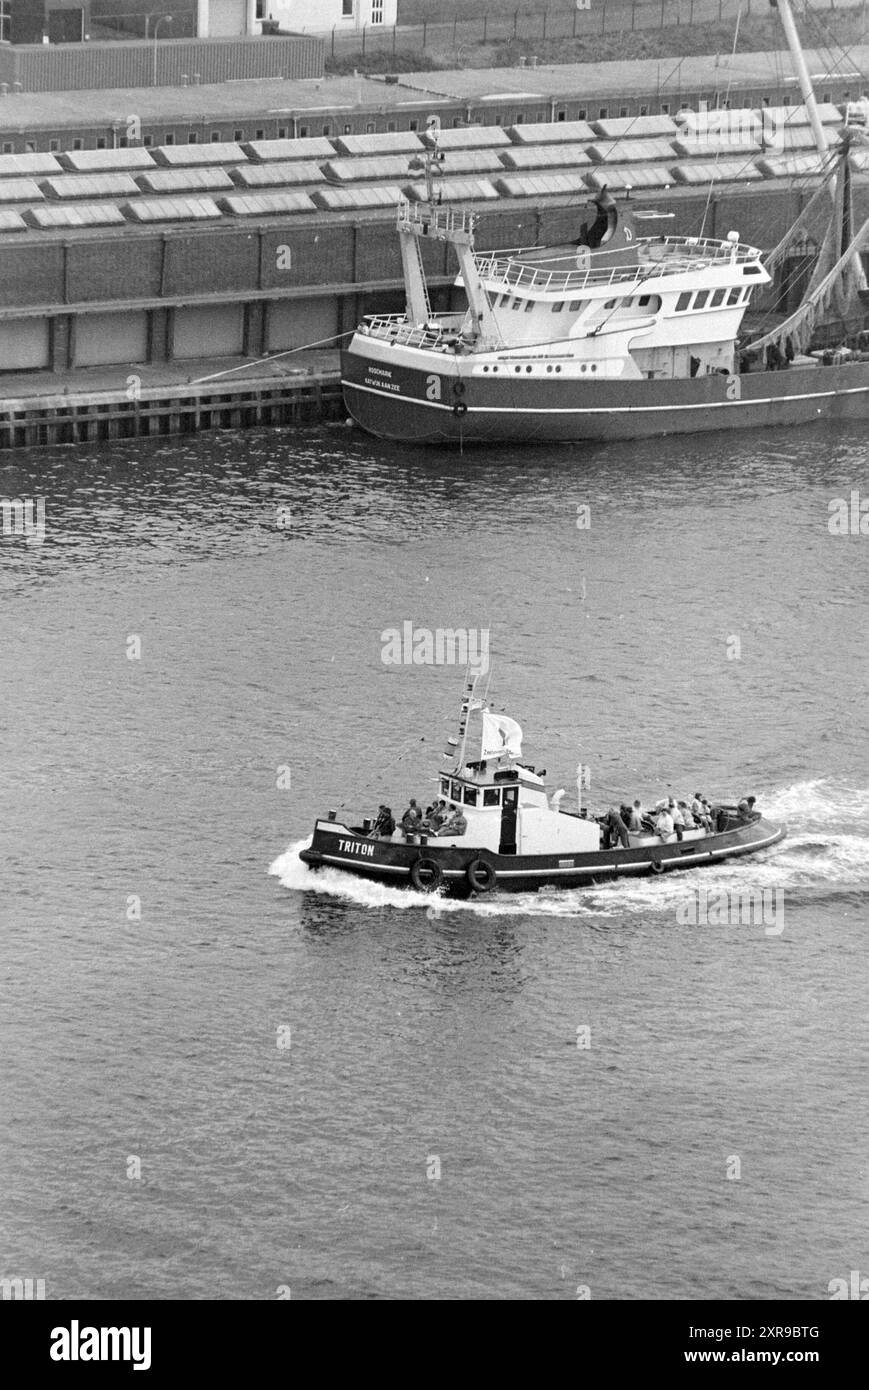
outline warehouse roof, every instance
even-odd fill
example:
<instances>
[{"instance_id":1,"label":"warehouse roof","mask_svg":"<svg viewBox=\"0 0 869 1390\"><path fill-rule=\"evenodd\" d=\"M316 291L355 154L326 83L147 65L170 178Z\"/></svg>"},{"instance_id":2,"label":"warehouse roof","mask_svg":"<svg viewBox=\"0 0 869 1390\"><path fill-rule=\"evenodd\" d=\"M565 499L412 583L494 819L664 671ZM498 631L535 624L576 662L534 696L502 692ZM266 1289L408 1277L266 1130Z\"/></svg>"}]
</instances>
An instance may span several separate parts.
<instances>
[{"instance_id":1,"label":"warehouse roof","mask_svg":"<svg viewBox=\"0 0 869 1390\"><path fill-rule=\"evenodd\" d=\"M110 127L115 120L125 125L133 114L142 123L189 121L194 124L213 119L300 112L328 114L353 109L387 110L414 104L435 110L449 99L424 90L424 84L387 84L360 76L297 80L261 79L206 85L28 93L20 93L0 98L0 131L80 124L90 126L101 121Z\"/></svg>"},{"instance_id":2,"label":"warehouse roof","mask_svg":"<svg viewBox=\"0 0 869 1390\"><path fill-rule=\"evenodd\" d=\"M772 51L731 56L711 55L563 65L422 72L402 74L401 84L463 100L506 101L511 98L606 97L660 91L666 100L666 92L700 92L726 88L730 83L770 81L778 88L793 70L789 53ZM859 84L864 81L859 69L869 67L869 46L855 48L836 63L827 52L806 52L806 58L813 80L819 84L830 77Z\"/></svg>"}]
</instances>

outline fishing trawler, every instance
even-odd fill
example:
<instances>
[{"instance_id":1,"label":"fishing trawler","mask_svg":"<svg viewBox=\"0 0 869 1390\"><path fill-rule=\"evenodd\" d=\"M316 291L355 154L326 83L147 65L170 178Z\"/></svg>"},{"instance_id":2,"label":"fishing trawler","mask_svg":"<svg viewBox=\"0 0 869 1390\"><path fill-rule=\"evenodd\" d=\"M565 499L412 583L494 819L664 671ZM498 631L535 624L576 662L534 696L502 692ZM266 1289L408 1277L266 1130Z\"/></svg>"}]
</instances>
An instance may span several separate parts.
<instances>
[{"instance_id":1,"label":"fishing trawler","mask_svg":"<svg viewBox=\"0 0 869 1390\"><path fill-rule=\"evenodd\" d=\"M578 776L576 810L563 808L564 788L548 797L544 782L545 772L522 760L522 729L516 720L494 711L475 695L476 679L469 681L462 699L458 736L449 738L431 816L406 814L400 828L385 822L350 825L338 820L335 810L316 822L310 846L299 856L312 870L328 867L395 886L465 898L498 890L521 893L547 887L576 888L624 876L651 875L712 864L765 849L784 838L786 829L768 822L745 802L710 803L705 822L677 826L643 817L638 831L630 831L613 807L598 817L583 806L583 776Z\"/></svg>"},{"instance_id":2,"label":"fishing trawler","mask_svg":"<svg viewBox=\"0 0 869 1390\"><path fill-rule=\"evenodd\" d=\"M594 441L869 417L869 361L862 252L869 242L869 219L854 233L851 200L850 151L853 132L831 153L787 0L778 2L816 142L826 161L822 184L780 244L767 256L731 231L724 240L684 236L637 236L628 211L603 190L593 201L596 214L570 246L481 253L474 248L478 214L438 203L434 175L442 159L434 142L425 159L426 200L401 200L396 211L406 296L405 313L371 316L362 323L341 355L346 409L360 426L379 437L418 443ZM774 272L826 202L831 211L812 275L799 308L764 334L750 338L741 333L753 291L772 282ZM453 247L467 306L457 313L433 313L420 250L427 239ZM816 346L814 334L833 319L841 336L835 352Z\"/></svg>"}]
</instances>

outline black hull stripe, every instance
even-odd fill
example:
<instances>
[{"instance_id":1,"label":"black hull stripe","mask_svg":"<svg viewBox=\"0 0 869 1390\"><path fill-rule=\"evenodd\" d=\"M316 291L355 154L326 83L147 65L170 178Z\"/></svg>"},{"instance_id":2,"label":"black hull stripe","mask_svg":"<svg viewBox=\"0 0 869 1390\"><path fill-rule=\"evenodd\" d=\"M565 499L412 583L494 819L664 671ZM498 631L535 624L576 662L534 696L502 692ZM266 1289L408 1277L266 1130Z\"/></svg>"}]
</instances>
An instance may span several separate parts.
<instances>
[{"instance_id":1,"label":"black hull stripe","mask_svg":"<svg viewBox=\"0 0 869 1390\"><path fill-rule=\"evenodd\" d=\"M862 394L869 392L869 385L859 387L827 391L721 401L683 402L651 406L557 407L467 405L467 414L550 415L585 415L602 416L614 414L635 414L761 406ZM410 397L400 393L390 393L342 379L342 387L369 393L384 401L399 401L420 407L453 413L453 405ZM615 379L610 379L613 385L621 384Z\"/></svg>"},{"instance_id":2,"label":"black hull stripe","mask_svg":"<svg viewBox=\"0 0 869 1390\"><path fill-rule=\"evenodd\" d=\"M613 864L547 868L543 866L527 869L497 869L499 882L516 878L558 875L580 875L610 872L638 871L650 868L652 864L677 865L700 861L709 861L757 851L779 841L782 837L778 832L764 840L687 855L679 855L655 860L633 861ZM409 876L410 866L370 863L322 854L322 861L344 869L366 872L391 873ZM466 868L456 869L442 868L444 878L465 878Z\"/></svg>"}]
</instances>

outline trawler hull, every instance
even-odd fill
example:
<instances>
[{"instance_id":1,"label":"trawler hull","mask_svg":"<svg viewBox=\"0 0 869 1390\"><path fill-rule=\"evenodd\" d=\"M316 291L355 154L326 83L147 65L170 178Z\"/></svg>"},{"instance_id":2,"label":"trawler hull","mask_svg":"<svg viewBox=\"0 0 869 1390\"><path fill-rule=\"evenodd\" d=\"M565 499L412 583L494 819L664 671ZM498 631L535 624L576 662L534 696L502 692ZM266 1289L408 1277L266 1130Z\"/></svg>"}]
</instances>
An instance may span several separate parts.
<instances>
[{"instance_id":1,"label":"trawler hull","mask_svg":"<svg viewBox=\"0 0 869 1390\"><path fill-rule=\"evenodd\" d=\"M359 334L342 355L342 382L346 407L352 419L370 434L396 441L435 444L570 442L639 439L670 434L799 425L811 422L869 418L869 360L688 379L652 380L591 378L573 379L556 373L557 361L500 365L498 375L482 373L469 356L443 357L433 370L432 353L419 354L426 360L415 366L412 349L396 348L394 354L384 353L379 343L376 356L365 353L365 337Z\"/></svg>"},{"instance_id":2,"label":"trawler hull","mask_svg":"<svg viewBox=\"0 0 869 1390\"><path fill-rule=\"evenodd\" d=\"M443 845L430 838L427 843L410 843L396 839L376 839L332 821L317 821L311 845L299 855L310 868L335 868L358 877L422 891L439 890L450 896L467 897L470 893L494 889L512 892L526 892L548 887L571 889L608 881L616 877L658 874L707 865L764 850L784 838L786 829L759 818L747 824L731 824L724 830L693 839L658 841L627 848L563 854L505 855L470 846ZM427 882L415 866L436 864L436 871L427 870Z\"/></svg>"}]
</instances>

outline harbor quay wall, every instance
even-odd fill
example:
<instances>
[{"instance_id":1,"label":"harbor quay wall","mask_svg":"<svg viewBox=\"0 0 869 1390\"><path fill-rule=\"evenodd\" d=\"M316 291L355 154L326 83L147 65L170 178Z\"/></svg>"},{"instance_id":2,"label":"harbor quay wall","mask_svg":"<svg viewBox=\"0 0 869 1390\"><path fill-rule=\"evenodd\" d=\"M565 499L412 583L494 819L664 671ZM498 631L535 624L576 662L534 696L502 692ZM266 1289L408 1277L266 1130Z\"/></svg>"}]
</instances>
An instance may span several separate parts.
<instances>
[{"instance_id":1,"label":"harbor quay wall","mask_svg":"<svg viewBox=\"0 0 869 1390\"><path fill-rule=\"evenodd\" d=\"M303 347L348 332L367 313L395 312L403 307L403 282L398 241L391 213L363 220L345 215L271 219L257 225L150 230L129 228L24 235L6 243L0 263L0 390L4 372L73 370L80 367L242 355L252 357ZM735 229L743 242L766 248L775 245L808 201L808 190L765 187L762 198L752 189L720 191L709 199L707 189L631 200L627 207L659 216L636 223L642 234L703 235L722 238ZM564 242L574 238L589 212L580 206L530 207L524 202L481 213L477 237L479 250ZM450 248L433 241L421 243L425 268L439 303L446 306L456 271ZM856 214L869 217L869 183L855 186ZM768 307L769 293L753 307Z\"/></svg>"}]
</instances>

